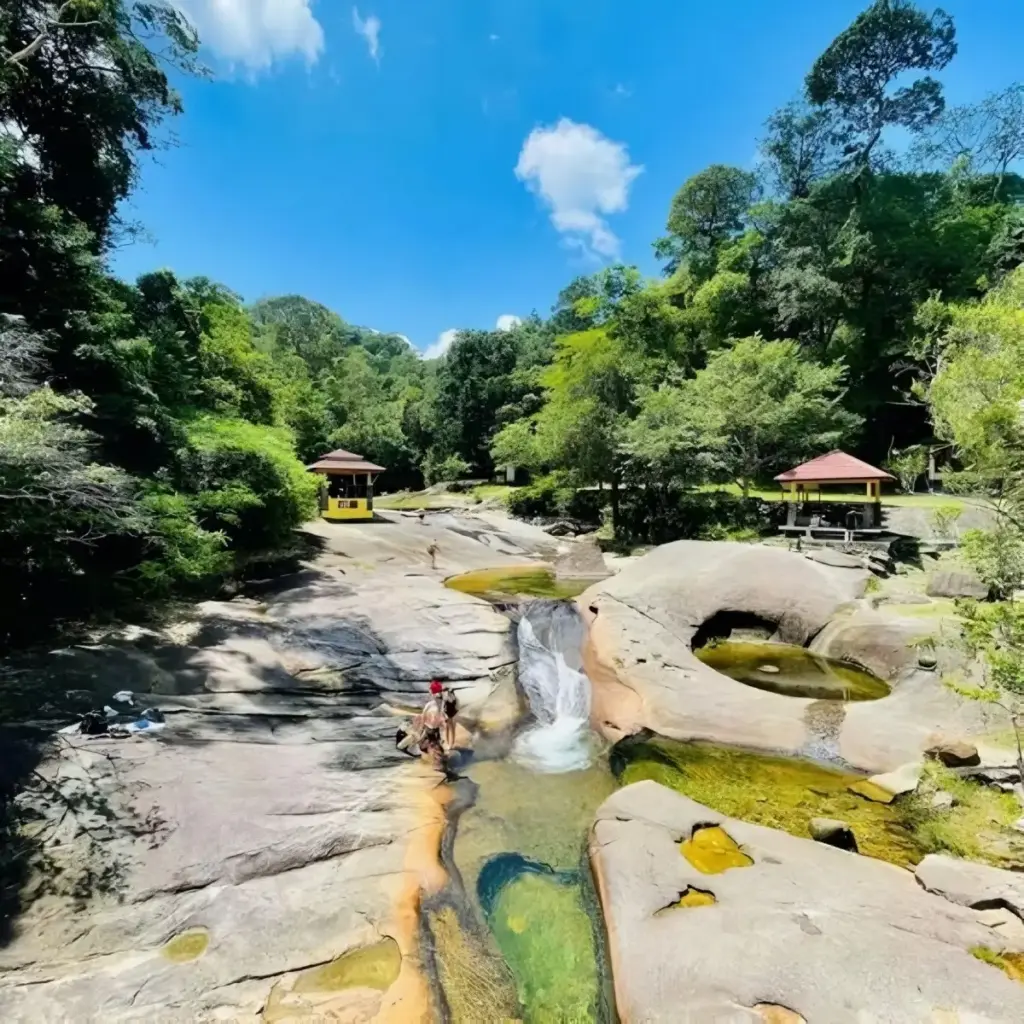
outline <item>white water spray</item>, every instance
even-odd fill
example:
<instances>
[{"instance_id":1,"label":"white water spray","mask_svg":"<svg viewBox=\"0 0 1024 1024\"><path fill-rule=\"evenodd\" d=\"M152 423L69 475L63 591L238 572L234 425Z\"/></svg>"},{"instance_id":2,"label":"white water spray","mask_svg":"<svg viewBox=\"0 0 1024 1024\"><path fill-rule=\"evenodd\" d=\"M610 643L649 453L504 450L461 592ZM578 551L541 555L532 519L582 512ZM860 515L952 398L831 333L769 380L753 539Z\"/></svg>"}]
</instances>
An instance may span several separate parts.
<instances>
[{"instance_id":1,"label":"white water spray","mask_svg":"<svg viewBox=\"0 0 1024 1024\"><path fill-rule=\"evenodd\" d=\"M593 754L593 736L589 728L590 684L585 674L567 664L560 641L579 646L581 625L573 609L564 606L546 605L551 614L544 631L548 645L541 641L527 613L520 621L518 628L519 658L519 679L536 722L517 738L512 753L515 760L539 772L558 773L584 769L590 765ZM567 631L560 626L572 626Z\"/></svg>"}]
</instances>

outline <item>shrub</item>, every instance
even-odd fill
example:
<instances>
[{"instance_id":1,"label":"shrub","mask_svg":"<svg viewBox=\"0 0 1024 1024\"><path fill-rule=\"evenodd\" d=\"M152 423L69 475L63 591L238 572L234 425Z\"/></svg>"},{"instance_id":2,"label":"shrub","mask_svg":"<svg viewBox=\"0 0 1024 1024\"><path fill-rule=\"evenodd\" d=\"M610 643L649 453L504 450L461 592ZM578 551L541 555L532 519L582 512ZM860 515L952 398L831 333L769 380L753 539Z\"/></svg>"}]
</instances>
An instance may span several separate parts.
<instances>
[{"instance_id":1,"label":"shrub","mask_svg":"<svg viewBox=\"0 0 1024 1024\"><path fill-rule=\"evenodd\" d=\"M316 513L319 478L308 472L295 455L291 432L286 428L257 425L241 420L202 417L188 425L188 446L177 453L177 489L187 494L200 526L211 533L223 533L238 550L254 550L273 547L287 541L292 531Z\"/></svg>"},{"instance_id":2,"label":"shrub","mask_svg":"<svg viewBox=\"0 0 1024 1024\"><path fill-rule=\"evenodd\" d=\"M423 475L426 483L430 485L443 482L457 481L468 474L471 468L468 462L456 455L441 456L433 450L428 453L423 465Z\"/></svg>"},{"instance_id":3,"label":"shrub","mask_svg":"<svg viewBox=\"0 0 1024 1024\"><path fill-rule=\"evenodd\" d=\"M508 497L508 508L511 514L523 518L541 517L552 518L565 517L593 525L601 524L603 511L610 502L609 492L588 489L582 490L569 485L556 474L551 474L517 490Z\"/></svg>"}]
</instances>

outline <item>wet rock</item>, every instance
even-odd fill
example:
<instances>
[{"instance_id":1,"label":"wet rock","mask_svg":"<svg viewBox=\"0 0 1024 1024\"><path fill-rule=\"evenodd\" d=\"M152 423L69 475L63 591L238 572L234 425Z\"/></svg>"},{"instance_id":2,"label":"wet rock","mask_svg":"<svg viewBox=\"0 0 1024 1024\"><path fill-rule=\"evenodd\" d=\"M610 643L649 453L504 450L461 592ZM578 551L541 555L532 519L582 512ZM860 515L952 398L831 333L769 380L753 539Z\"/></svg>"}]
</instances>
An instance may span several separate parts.
<instances>
[{"instance_id":1,"label":"wet rock","mask_svg":"<svg viewBox=\"0 0 1024 1024\"><path fill-rule=\"evenodd\" d=\"M817 817L810 820L809 827L812 838L817 841L844 850L854 852L858 850L856 838L848 823L837 819Z\"/></svg>"},{"instance_id":2,"label":"wet rock","mask_svg":"<svg viewBox=\"0 0 1024 1024\"><path fill-rule=\"evenodd\" d=\"M926 671L934 671L937 666L937 659L935 655L929 652L920 652L917 661L918 667Z\"/></svg>"},{"instance_id":3,"label":"wet rock","mask_svg":"<svg viewBox=\"0 0 1024 1024\"><path fill-rule=\"evenodd\" d=\"M980 764L980 756L976 746L962 741L945 741L934 745L926 750L926 756L941 763L948 768L973 767Z\"/></svg>"},{"instance_id":4,"label":"wet rock","mask_svg":"<svg viewBox=\"0 0 1024 1024\"><path fill-rule=\"evenodd\" d=\"M925 889L959 905L981 910L1001 908L1008 909L1019 918L1024 919L1024 874L1009 871L940 854L929 854L916 866L915 875L919 884Z\"/></svg>"},{"instance_id":5,"label":"wet rock","mask_svg":"<svg viewBox=\"0 0 1024 1024\"><path fill-rule=\"evenodd\" d=\"M973 912L923 890L910 873L871 858L851 856L822 844L724 816L652 782L640 782L617 791L599 809L588 849L608 930L608 946L617 1007L623 1021L678 1021L681 992L692 1020L758 1021L747 1016L756 1005L781 1007L808 1021L851 1024L866 1020L921 1021L933 1019L935 1007L942 1007L952 1020L1024 1020L1024 988L972 957L970 948L992 942L993 933ZM679 842L700 825L718 825L754 863L713 876L715 905L658 915L687 886L707 888L709 880L680 855Z\"/></svg>"},{"instance_id":6,"label":"wet rock","mask_svg":"<svg viewBox=\"0 0 1024 1024\"><path fill-rule=\"evenodd\" d=\"M963 570L946 570L934 573L927 584L926 593L932 597L956 598L961 597L983 600L989 597L989 588L974 573Z\"/></svg>"},{"instance_id":7,"label":"wet rock","mask_svg":"<svg viewBox=\"0 0 1024 1024\"><path fill-rule=\"evenodd\" d=\"M838 568L861 570L865 569L864 560L853 555L827 548L805 552L804 557L812 561Z\"/></svg>"}]
</instances>

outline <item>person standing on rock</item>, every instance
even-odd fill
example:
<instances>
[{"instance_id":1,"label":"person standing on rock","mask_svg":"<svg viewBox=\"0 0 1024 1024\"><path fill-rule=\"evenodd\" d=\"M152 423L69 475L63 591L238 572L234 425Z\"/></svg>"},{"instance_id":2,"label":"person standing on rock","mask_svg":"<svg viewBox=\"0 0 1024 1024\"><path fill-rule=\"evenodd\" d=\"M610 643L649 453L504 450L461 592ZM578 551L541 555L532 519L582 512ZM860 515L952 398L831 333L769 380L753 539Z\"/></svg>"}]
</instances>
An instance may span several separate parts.
<instances>
[{"instance_id":1,"label":"person standing on rock","mask_svg":"<svg viewBox=\"0 0 1024 1024\"><path fill-rule=\"evenodd\" d=\"M432 569L437 570L437 557L439 553L439 547L436 541L431 541L427 548L427 553L430 557Z\"/></svg>"},{"instance_id":2,"label":"person standing on rock","mask_svg":"<svg viewBox=\"0 0 1024 1024\"><path fill-rule=\"evenodd\" d=\"M456 736L456 724L455 719L458 712L458 701L453 689L449 686L442 689L442 709L444 714L445 736L446 745L449 752L454 749Z\"/></svg>"}]
</instances>

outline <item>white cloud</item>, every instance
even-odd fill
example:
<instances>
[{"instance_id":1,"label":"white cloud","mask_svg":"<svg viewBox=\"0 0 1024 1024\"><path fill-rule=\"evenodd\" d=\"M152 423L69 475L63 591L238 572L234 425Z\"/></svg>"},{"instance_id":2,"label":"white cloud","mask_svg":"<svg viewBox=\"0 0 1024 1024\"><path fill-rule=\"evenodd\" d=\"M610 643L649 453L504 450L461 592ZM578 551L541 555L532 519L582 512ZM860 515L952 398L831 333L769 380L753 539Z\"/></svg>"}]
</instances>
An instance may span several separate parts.
<instances>
[{"instance_id":1,"label":"white cloud","mask_svg":"<svg viewBox=\"0 0 1024 1024\"><path fill-rule=\"evenodd\" d=\"M353 7L352 13L353 19L353 25L356 32L366 40L369 53L372 59L379 64L380 56L380 50L379 39L382 26L381 20L376 15L370 15L365 20L360 17L357 7Z\"/></svg>"},{"instance_id":2,"label":"white cloud","mask_svg":"<svg viewBox=\"0 0 1024 1024\"><path fill-rule=\"evenodd\" d=\"M457 329L450 329L442 332L434 343L427 348L422 354L424 359L434 359L444 355L456 339L459 333Z\"/></svg>"},{"instance_id":3,"label":"white cloud","mask_svg":"<svg viewBox=\"0 0 1024 1024\"><path fill-rule=\"evenodd\" d=\"M502 314L497 319L495 327L499 331L510 331L515 327L522 323L522 318L513 314Z\"/></svg>"},{"instance_id":4,"label":"white cloud","mask_svg":"<svg viewBox=\"0 0 1024 1024\"><path fill-rule=\"evenodd\" d=\"M613 91L615 95L627 98L632 97L632 90L621 83L617 83Z\"/></svg>"},{"instance_id":5,"label":"white cloud","mask_svg":"<svg viewBox=\"0 0 1024 1024\"><path fill-rule=\"evenodd\" d=\"M549 208L552 222L568 244L591 256L613 258L619 255L619 241L602 216L625 211L628 207L628 194L631 183L643 170L642 166L632 165L625 145L611 140L593 127L563 118L555 126L535 128L524 142L515 171L516 176L538 195Z\"/></svg>"},{"instance_id":6,"label":"white cloud","mask_svg":"<svg viewBox=\"0 0 1024 1024\"><path fill-rule=\"evenodd\" d=\"M309 64L315 63L324 46L324 31L312 13L310 0L172 0L197 28L203 44L230 62L243 65L254 71L264 70L276 61L296 55L303 56Z\"/></svg>"},{"instance_id":7,"label":"white cloud","mask_svg":"<svg viewBox=\"0 0 1024 1024\"><path fill-rule=\"evenodd\" d=\"M394 335L403 341L412 348L412 343L408 336L399 333L399 334Z\"/></svg>"}]
</instances>

